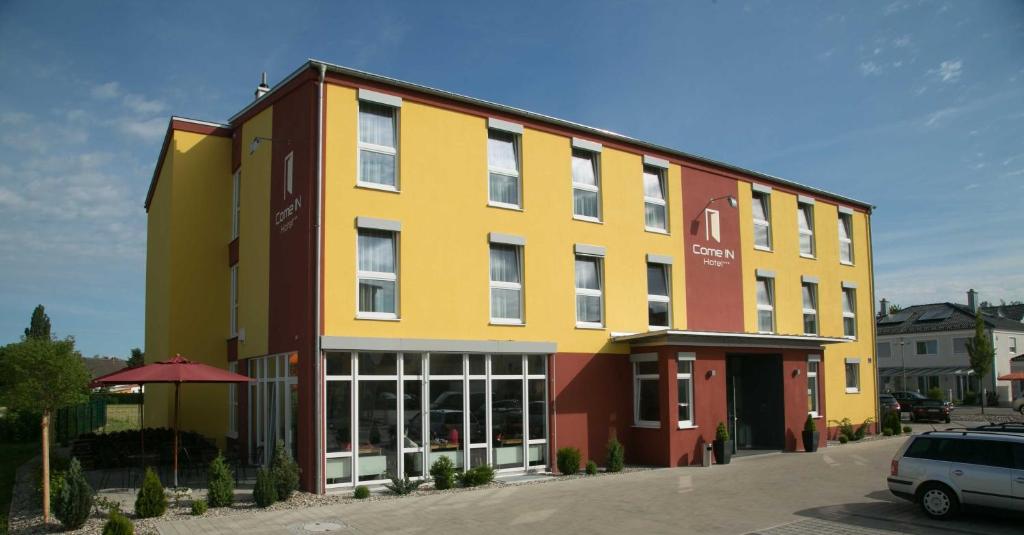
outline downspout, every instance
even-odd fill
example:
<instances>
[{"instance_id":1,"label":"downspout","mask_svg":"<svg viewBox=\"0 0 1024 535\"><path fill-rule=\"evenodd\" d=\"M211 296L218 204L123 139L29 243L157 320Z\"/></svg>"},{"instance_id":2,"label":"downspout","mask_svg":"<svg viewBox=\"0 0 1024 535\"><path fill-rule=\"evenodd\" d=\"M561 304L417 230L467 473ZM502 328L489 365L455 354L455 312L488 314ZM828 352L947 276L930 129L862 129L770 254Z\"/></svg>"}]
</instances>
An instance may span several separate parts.
<instances>
[{"instance_id":1,"label":"downspout","mask_svg":"<svg viewBox=\"0 0 1024 535\"><path fill-rule=\"evenodd\" d=\"M322 355L321 344L322 322L321 311L322 263L323 171L323 141L324 85L326 65L320 63L319 68L317 126L316 167L316 218L314 224L314 230L316 234L314 294L314 355L313 371L315 376L314 391L314 404L315 428L314 437L316 442L315 473L317 494L325 493L323 472L324 468L323 418L323 384L321 372Z\"/></svg>"},{"instance_id":2,"label":"downspout","mask_svg":"<svg viewBox=\"0 0 1024 535\"><path fill-rule=\"evenodd\" d=\"M869 276L871 288L871 318L872 340L875 348L871 350L874 357L873 360L875 396L876 401L879 393L880 374L877 351L877 316L874 312L874 306L876 302L876 291L873 260L873 243L871 221L874 206L868 209L866 218L867 224L868 250L869 260ZM875 401L873 404L875 409L876 434L882 425L880 405ZM901 358L903 358L903 348L901 344Z\"/></svg>"}]
</instances>

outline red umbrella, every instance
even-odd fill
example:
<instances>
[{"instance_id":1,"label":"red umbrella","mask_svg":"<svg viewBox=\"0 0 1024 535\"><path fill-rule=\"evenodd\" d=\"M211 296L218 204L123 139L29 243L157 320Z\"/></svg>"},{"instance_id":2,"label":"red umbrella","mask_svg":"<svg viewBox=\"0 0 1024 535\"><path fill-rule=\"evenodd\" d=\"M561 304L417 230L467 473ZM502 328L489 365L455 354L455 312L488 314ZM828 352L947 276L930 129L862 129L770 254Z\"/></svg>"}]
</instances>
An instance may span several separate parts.
<instances>
[{"instance_id":1,"label":"red umbrella","mask_svg":"<svg viewBox=\"0 0 1024 535\"><path fill-rule=\"evenodd\" d=\"M178 486L177 472L178 464L178 425L179 391L181 383L234 383L249 382L249 377L204 364L191 361L177 354L171 359L139 367L126 369L96 378L91 383L92 387L126 384L175 383L174 408L174 448L173 452L174 472L174 487Z\"/></svg>"}]
</instances>

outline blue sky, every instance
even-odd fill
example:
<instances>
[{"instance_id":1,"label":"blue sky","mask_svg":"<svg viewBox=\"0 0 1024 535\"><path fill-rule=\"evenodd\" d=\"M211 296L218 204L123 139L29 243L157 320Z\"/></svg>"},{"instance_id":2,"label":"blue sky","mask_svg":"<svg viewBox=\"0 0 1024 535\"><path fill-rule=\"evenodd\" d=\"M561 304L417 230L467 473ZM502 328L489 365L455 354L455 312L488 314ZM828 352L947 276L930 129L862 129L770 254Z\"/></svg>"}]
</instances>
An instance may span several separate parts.
<instances>
[{"instance_id":1,"label":"blue sky","mask_svg":"<svg viewBox=\"0 0 1024 535\"><path fill-rule=\"evenodd\" d=\"M877 295L905 305L946 300L962 302L969 286L991 301L1024 299L1024 48L1024 1L763 2L759 1L625 2L408 2L277 2L264 7L252 2L0 2L0 344L18 339L36 303L45 304L58 335L75 335L84 354L124 355L144 343L145 215L142 205L169 115L223 121L250 101L261 70L275 83L311 57L573 120L795 180L872 202Z\"/></svg>"}]
</instances>

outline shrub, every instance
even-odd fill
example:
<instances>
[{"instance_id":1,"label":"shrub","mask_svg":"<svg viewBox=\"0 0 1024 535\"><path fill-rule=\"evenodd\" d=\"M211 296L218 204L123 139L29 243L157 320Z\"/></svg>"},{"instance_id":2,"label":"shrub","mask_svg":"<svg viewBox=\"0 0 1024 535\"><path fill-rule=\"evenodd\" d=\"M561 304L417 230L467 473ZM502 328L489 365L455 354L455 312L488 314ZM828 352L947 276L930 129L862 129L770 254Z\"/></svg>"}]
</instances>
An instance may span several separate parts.
<instances>
[{"instance_id":1,"label":"shrub","mask_svg":"<svg viewBox=\"0 0 1024 535\"><path fill-rule=\"evenodd\" d=\"M93 491L86 481L82 472L80 463L77 458L72 458L66 476L54 503L54 514L67 530L77 529L84 525L89 516L91 511Z\"/></svg>"},{"instance_id":2,"label":"shrub","mask_svg":"<svg viewBox=\"0 0 1024 535\"><path fill-rule=\"evenodd\" d=\"M869 426L873 423L873 419L868 417L862 424L858 426L852 437L850 437L852 440L857 441L861 440L865 435Z\"/></svg>"},{"instance_id":3,"label":"shrub","mask_svg":"<svg viewBox=\"0 0 1024 535\"><path fill-rule=\"evenodd\" d=\"M893 431L889 428L884 428L882 434L887 437L892 436L893 436Z\"/></svg>"},{"instance_id":4,"label":"shrub","mask_svg":"<svg viewBox=\"0 0 1024 535\"><path fill-rule=\"evenodd\" d=\"M817 427L813 418L809 413L805 421L804 427L804 431L812 433L817 431Z\"/></svg>"},{"instance_id":5,"label":"shrub","mask_svg":"<svg viewBox=\"0 0 1024 535\"><path fill-rule=\"evenodd\" d=\"M596 475L598 472L598 467L596 463L592 460L588 460L585 470L586 474L591 475Z\"/></svg>"},{"instance_id":6,"label":"shrub","mask_svg":"<svg viewBox=\"0 0 1024 535\"><path fill-rule=\"evenodd\" d=\"M890 411L886 413L883 419L883 431L888 428L894 436L900 434L901 425L899 415L899 413Z\"/></svg>"},{"instance_id":7,"label":"shrub","mask_svg":"<svg viewBox=\"0 0 1024 535\"><path fill-rule=\"evenodd\" d=\"M934 400L943 400L944 396L942 389L936 386L929 389L928 388L927 395L928 398Z\"/></svg>"},{"instance_id":8,"label":"shrub","mask_svg":"<svg viewBox=\"0 0 1024 535\"><path fill-rule=\"evenodd\" d=\"M429 472L434 481L434 485L437 490L445 490L453 487L456 479L456 470L452 461L448 456L441 455L432 464Z\"/></svg>"},{"instance_id":9,"label":"shrub","mask_svg":"<svg viewBox=\"0 0 1024 535\"><path fill-rule=\"evenodd\" d=\"M282 501L286 500L298 489L299 483L299 467L285 448L283 442L279 441L275 449L270 469L274 479L276 487L278 499Z\"/></svg>"},{"instance_id":10,"label":"shrub","mask_svg":"<svg viewBox=\"0 0 1024 535\"><path fill-rule=\"evenodd\" d=\"M207 498L209 507L228 507L233 503L234 495L234 484L233 475L225 460L219 452L217 456L210 464L207 475L207 485L208 491Z\"/></svg>"},{"instance_id":11,"label":"shrub","mask_svg":"<svg viewBox=\"0 0 1024 535\"><path fill-rule=\"evenodd\" d=\"M722 441L728 441L730 437L729 436L729 432L723 421L718 423L716 430L715 440Z\"/></svg>"},{"instance_id":12,"label":"shrub","mask_svg":"<svg viewBox=\"0 0 1024 535\"><path fill-rule=\"evenodd\" d=\"M557 450L557 465L559 472L565 475L571 475L576 474L579 470L581 459L581 453L576 447L564 447Z\"/></svg>"},{"instance_id":13,"label":"shrub","mask_svg":"<svg viewBox=\"0 0 1024 535\"><path fill-rule=\"evenodd\" d=\"M191 507L191 514L194 516L200 516L206 513L208 506L206 500L199 499L192 502Z\"/></svg>"},{"instance_id":14,"label":"shrub","mask_svg":"<svg viewBox=\"0 0 1024 535\"><path fill-rule=\"evenodd\" d=\"M907 425L904 425L902 429L904 433L909 434L910 432L911 434L913 430L911 426Z\"/></svg>"},{"instance_id":15,"label":"shrub","mask_svg":"<svg viewBox=\"0 0 1024 535\"><path fill-rule=\"evenodd\" d=\"M357 499L365 499L369 497L370 493L369 488L365 485L359 485L354 488L353 497Z\"/></svg>"},{"instance_id":16,"label":"shrub","mask_svg":"<svg viewBox=\"0 0 1024 535\"><path fill-rule=\"evenodd\" d=\"M277 497L276 486L272 475L268 470L260 468L257 472L256 480L253 492L253 497L255 502L258 507L264 508L268 507L277 501Z\"/></svg>"},{"instance_id":17,"label":"shrub","mask_svg":"<svg viewBox=\"0 0 1024 535\"><path fill-rule=\"evenodd\" d=\"M113 512L121 513L121 506L120 502L98 495L94 495L93 500L93 508L97 514L101 514L105 513L109 516Z\"/></svg>"},{"instance_id":18,"label":"shrub","mask_svg":"<svg viewBox=\"0 0 1024 535\"><path fill-rule=\"evenodd\" d=\"M135 514L140 518L152 518L162 516L167 508L167 499L165 495L163 487L157 475L151 468L147 468L144 477L142 485L138 492L135 504Z\"/></svg>"},{"instance_id":19,"label":"shrub","mask_svg":"<svg viewBox=\"0 0 1024 535\"><path fill-rule=\"evenodd\" d=\"M609 472L620 472L624 467L624 446L614 437L608 441L607 448L607 453L606 470Z\"/></svg>"},{"instance_id":20,"label":"shrub","mask_svg":"<svg viewBox=\"0 0 1024 535\"><path fill-rule=\"evenodd\" d=\"M107 522L105 524L101 535L134 535L134 528L132 522L126 517L118 511L112 511Z\"/></svg>"},{"instance_id":21,"label":"shrub","mask_svg":"<svg viewBox=\"0 0 1024 535\"><path fill-rule=\"evenodd\" d=\"M412 481L407 475L400 478L397 476L388 474L392 482L384 485L391 492L398 495L406 495L416 490L422 483L422 481Z\"/></svg>"},{"instance_id":22,"label":"shrub","mask_svg":"<svg viewBox=\"0 0 1024 535\"><path fill-rule=\"evenodd\" d=\"M838 438L838 439L841 444L845 444L849 441L849 437L848 439L847 435L840 434Z\"/></svg>"},{"instance_id":23,"label":"shrub","mask_svg":"<svg viewBox=\"0 0 1024 535\"><path fill-rule=\"evenodd\" d=\"M973 405L977 403L978 396L976 392L972 391L968 391L964 393L963 400L963 405Z\"/></svg>"},{"instance_id":24,"label":"shrub","mask_svg":"<svg viewBox=\"0 0 1024 535\"><path fill-rule=\"evenodd\" d=\"M460 475L460 482L465 487L471 487L485 485L493 481L495 472L491 466L485 464L467 470Z\"/></svg>"}]
</instances>

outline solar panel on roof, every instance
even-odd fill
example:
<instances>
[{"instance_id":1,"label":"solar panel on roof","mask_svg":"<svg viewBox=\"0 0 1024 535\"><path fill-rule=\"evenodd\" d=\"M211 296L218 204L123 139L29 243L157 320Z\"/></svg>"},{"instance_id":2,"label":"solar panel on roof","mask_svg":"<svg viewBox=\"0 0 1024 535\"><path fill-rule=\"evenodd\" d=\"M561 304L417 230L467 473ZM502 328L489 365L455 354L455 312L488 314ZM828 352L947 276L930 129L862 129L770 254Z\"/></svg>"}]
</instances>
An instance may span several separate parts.
<instances>
[{"instance_id":1,"label":"solar panel on roof","mask_svg":"<svg viewBox=\"0 0 1024 535\"><path fill-rule=\"evenodd\" d=\"M949 318L952 314L952 310L947 308L939 308L930 310L921 315L916 321L941 321Z\"/></svg>"},{"instance_id":2,"label":"solar panel on roof","mask_svg":"<svg viewBox=\"0 0 1024 535\"><path fill-rule=\"evenodd\" d=\"M882 318L879 323L884 324L901 323L905 321L911 316L911 312L898 312L900 313L890 314Z\"/></svg>"}]
</instances>

